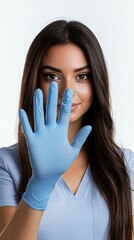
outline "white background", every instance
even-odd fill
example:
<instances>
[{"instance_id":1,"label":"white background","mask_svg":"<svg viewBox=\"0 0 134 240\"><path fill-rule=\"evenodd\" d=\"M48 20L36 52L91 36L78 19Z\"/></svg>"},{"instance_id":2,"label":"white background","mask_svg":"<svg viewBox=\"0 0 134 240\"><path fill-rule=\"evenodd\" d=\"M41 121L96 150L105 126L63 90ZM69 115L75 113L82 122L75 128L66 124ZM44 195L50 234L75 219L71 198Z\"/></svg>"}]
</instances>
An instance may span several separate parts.
<instances>
[{"instance_id":1,"label":"white background","mask_svg":"<svg viewBox=\"0 0 134 240\"><path fill-rule=\"evenodd\" d=\"M18 107L21 80L26 54L33 39L41 29L53 20L64 18L68 20L76 20L81 21L89 27L96 35L102 47L106 60L109 74L112 103L113 118L115 123L116 129L115 141L121 146L132 149L134 151L134 97L134 0L84 0L80 1L76 0L69 0L65 1L61 0L52 1L38 0L11 0L0 0L0 147L11 145L17 141Z\"/></svg>"}]
</instances>

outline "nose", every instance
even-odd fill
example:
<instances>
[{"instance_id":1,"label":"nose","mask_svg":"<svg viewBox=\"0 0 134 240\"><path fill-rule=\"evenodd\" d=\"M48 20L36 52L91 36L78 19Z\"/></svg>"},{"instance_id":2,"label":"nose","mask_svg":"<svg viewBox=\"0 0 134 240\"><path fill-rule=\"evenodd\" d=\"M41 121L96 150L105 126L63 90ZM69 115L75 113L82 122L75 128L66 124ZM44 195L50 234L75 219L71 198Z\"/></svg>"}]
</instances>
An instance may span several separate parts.
<instances>
[{"instance_id":1,"label":"nose","mask_svg":"<svg viewBox=\"0 0 134 240\"><path fill-rule=\"evenodd\" d=\"M71 88L73 91L73 98L75 94L75 91L72 81L65 81L63 82L59 85L59 98L62 99L65 91L67 90L65 89Z\"/></svg>"}]
</instances>

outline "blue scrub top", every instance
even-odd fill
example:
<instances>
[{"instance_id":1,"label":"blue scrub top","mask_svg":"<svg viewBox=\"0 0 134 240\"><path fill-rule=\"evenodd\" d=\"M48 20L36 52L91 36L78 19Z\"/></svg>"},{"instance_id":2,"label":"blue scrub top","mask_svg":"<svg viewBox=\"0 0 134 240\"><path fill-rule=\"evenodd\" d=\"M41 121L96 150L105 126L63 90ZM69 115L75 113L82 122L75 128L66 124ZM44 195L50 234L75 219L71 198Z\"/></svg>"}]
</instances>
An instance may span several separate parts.
<instances>
[{"instance_id":1,"label":"blue scrub top","mask_svg":"<svg viewBox=\"0 0 134 240\"><path fill-rule=\"evenodd\" d=\"M86 170L75 195L71 192L67 185L62 176L58 180L53 191L50 196L47 208L44 213L40 224L38 236L38 240L75 240L73 239L82 240L108 240L109 220L109 210L107 205L104 199L98 190L95 184L91 172L89 164ZM17 192L21 178L22 173L20 160L18 150L17 144L14 145L7 148L0 148L0 206L18 206ZM130 176L131 184L132 189L134 189L134 154L131 150L122 148L125 155L125 161L128 172ZM134 199L133 192L132 190L133 214L134 216Z\"/></svg>"}]
</instances>

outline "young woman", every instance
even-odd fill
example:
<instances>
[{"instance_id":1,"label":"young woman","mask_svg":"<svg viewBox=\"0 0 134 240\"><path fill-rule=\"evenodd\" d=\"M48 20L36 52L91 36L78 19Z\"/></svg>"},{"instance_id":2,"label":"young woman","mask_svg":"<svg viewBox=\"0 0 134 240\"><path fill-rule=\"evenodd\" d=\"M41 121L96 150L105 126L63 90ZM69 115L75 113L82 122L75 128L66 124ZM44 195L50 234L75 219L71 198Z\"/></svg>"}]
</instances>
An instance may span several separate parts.
<instances>
[{"instance_id":1,"label":"young woman","mask_svg":"<svg viewBox=\"0 0 134 240\"><path fill-rule=\"evenodd\" d=\"M43 240L63 239L104 240L133 240L132 228L133 209L134 159L134 153L130 150L118 147L114 140L114 126L111 113L109 86L108 76L103 54L97 39L88 27L77 21L58 20L45 27L36 37L30 47L26 60L22 82L19 109L20 121L18 129L18 144L0 150L0 216L1 240L32 240L36 239Z\"/></svg>"}]
</instances>

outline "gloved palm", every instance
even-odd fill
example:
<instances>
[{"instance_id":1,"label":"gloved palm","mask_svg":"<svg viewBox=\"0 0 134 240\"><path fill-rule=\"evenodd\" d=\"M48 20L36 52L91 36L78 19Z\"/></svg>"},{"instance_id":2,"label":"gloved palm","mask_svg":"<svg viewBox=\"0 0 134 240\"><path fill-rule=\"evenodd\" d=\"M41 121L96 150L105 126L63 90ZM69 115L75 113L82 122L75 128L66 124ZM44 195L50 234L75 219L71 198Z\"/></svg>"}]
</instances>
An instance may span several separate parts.
<instances>
[{"instance_id":1,"label":"gloved palm","mask_svg":"<svg viewBox=\"0 0 134 240\"><path fill-rule=\"evenodd\" d=\"M70 166L74 160L77 156L82 146L85 141L91 130L91 126L85 126L78 132L73 141L72 144L69 143L68 138L68 127L69 121L72 102L72 97L73 93L71 89L67 89L64 94L60 115L58 120L56 123L57 109L58 87L55 81L50 84L48 95L46 111L45 123L44 120L43 95L41 90L39 89L36 90L34 96L34 115L35 131L33 132L31 128L26 114L24 110L20 109L20 118L23 128L27 143L29 154L30 162L32 169L33 174L27 186L26 192L23 195L23 200L30 206L36 209L46 209L47 204L51 193L60 175L64 173Z\"/></svg>"}]
</instances>

